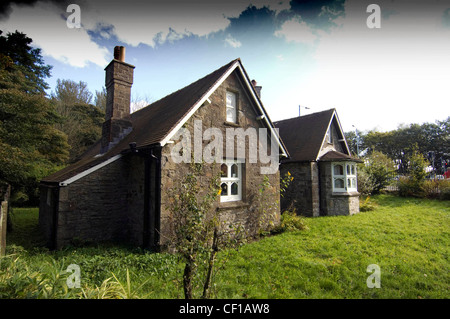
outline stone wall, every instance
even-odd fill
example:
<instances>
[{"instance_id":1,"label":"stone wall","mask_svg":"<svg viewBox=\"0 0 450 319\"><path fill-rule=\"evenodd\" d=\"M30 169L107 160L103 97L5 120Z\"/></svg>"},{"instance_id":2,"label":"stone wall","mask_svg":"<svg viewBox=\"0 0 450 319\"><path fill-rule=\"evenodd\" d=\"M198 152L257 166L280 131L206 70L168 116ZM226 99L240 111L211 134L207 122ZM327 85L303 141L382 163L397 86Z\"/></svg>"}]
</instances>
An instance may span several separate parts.
<instances>
[{"instance_id":1,"label":"stone wall","mask_svg":"<svg viewBox=\"0 0 450 319\"><path fill-rule=\"evenodd\" d=\"M297 214L305 216L319 216L319 180L317 162L293 162L291 163L283 163L281 166L281 170L280 174L282 179L288 171L294 179L289 185L281 199L281 211L296 209Z\"/></svg>"},{"instance_id":2,"label":"stone wall","mask_svg":"<svg viewBox=\"0 0 450 319\"><path fill-rule=\"evenodd\" d=\"M194 120L201 120L203 125L203 131L210 127L220 128L225 143L226 129L241 127L245 129L250 127L257 128L262 127L262 122L255 119L257 114L241 85L237 75L233 72L224 83L209 97L211 104L205 103L184 125L190 132L193 141L194 138ZM243 165L243 173L242 186L243 196L241 201L223 203L217 202L213 208L219 212L222 220L226 223L230 223L235 225L239 223L245 226L250 236L256 234L258 214L262 209L262 205L258 200L258 190L265 179L260 170L260 166L268 166L258 163L249 163L248 152L249 144L247 140L246 145L246 161ZM189 171L189 164L184 163L178 164L174 163L171 157L171 150L178 141L173 144L168 144L162 148L161 205L161 244L170 245L170 212L168 208L170 203L170 189L179 185L180 181ZM271 186L265 196L271 204L278 207L275 210L274 222L278 224L280 215L279 204L279 170L274 174L267 175ZM237 94L238 124L226 123L226 93L227 89ZM205 174L200 180L207 187L211 178L220 172L220 163L214 164L204 164ZM204 148L210 141L203 141ZM225 157L226 151L224 146L223 154ZM235 150L237 146L235 142Z\"/></svg>"},{"instance_id":3,"label":"stone wall","mask_svg":"<svg viewBox=\"0 0 450 319\"><path fill-rule=\"evenodd\" d=\"M322 215L330 216L331 215L352 215L359 212L359 193L355 192L333 192L332 181L331 162L322 162L320 164L321 198L321 211Z\"/></svg>"},{"instance_id":4,"label":"stone wall","mask_svg":"<svg viewBox=\"0 0 450 319\"><path fill-rule=\"evenodd\" d=\"M97 242L115 240L121 241L128 239L127 214L127 195L129 158L122 157L114 162L64 187L59 187L58 218L57 216L58 229L56 235L57 249L78 240L85 242Z\"/></svg>"}]
</instances>

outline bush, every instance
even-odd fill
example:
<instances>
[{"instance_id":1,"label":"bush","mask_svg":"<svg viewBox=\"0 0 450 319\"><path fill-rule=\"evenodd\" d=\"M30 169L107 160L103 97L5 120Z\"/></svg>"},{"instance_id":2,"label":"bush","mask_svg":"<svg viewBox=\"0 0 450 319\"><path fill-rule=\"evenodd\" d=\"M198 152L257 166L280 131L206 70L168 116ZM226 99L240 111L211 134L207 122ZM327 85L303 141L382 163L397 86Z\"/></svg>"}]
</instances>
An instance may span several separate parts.
<instances>
[{"instance_id":1,"label":"bush","mask_svg":"<svg viewBox=\"0 0 450 319\"><path fill-rule=\"evenodd\" d=\"M440 191L439 198L443 200L450 200L450 179L446 179L448 180L443 180L439 182L439 187Z\"/></svg>"},{"instance_id":2,"label":"bush","mask_svg":"<svg viewBox=\"0 0 450 319\"><path fill-rule=\"evenodd\" d=\"M399 179L398 188L399 186L399 196L426 197L427 191L425 183L425 179L427 174L425 170L428 164L425 158L416 149L413 154L409 157L408 166L408 173L406 177Z\"/></svg>"},{"instance_id":3,"label":"bush","mask_svg":"<svg viewBox=\"0 0 450 319\"><path fill-rule=\"evenodd\" d=\"M359 207L361 212L365 212L375 210L377 206L373 201L372 203L370 196L367 196L365 200L364 201L360 201L360 203Z\"/></svg>"},{"instance_id":4,"label":"bush","mask_svg":"<svg viewBox=\"0 0 450 319\"><path fill-rule=\"evenodd\" d=\"M272 233L278 233L295 231L300 230L307 230L308 228L304 217L297 214L295 210L291 210L293 211L286 211L281 214L281 218L280 225L273 230Z\"/></svg>"},{"instance_id":5,"label":"bush","mask_svg":"<svg viewBox=\"0 0 450 319\"><path fill-rule=\"evenodd\" d=\"M366 164L359 171L358 175L366 173L368 176L368 180L366 184L367 190L363 190L368 194L378 194L384 188L388 185L395 172L395 168L393 160L384 154L375 150L371 155L366 158ZM362 176L361 179L365 176Z\"/></svg>"},{"instance_id":6,"label":"bush","mask_svg":"<svg viewBox=\"0 0 450 319\"><path fill-rule=\"evenodd\" d=\"M438 198L439 196L439 190L441 185L441 181L437 180L426 180L423 184L423 188L424 196L428 198Z\"/></svg>"},{"instance_id":7,"label":"bush","mask_svg":"<svg viewBox=\"0 0 450 319\"><path fill-rule=\"evenodd\" d=\"M410 176L406 176L404 177L400 177L398 181L398 192L400 196L405 197L425 197L425 194L424 183L416 180L410 177Z\"/></svg>"},{"instance_id":8,"label":"bush","mask_svg":"<svg viewBox=\"0 0 450 319\"><path fill-rule=\"evenodd\" d=\"M374 183L370 177L370 176L366 170L364 164L363 164L358 165L357 183L358 191L361 195L366 196L371 195L373 192L375 187Z\"/></svg>"}]
</instances>

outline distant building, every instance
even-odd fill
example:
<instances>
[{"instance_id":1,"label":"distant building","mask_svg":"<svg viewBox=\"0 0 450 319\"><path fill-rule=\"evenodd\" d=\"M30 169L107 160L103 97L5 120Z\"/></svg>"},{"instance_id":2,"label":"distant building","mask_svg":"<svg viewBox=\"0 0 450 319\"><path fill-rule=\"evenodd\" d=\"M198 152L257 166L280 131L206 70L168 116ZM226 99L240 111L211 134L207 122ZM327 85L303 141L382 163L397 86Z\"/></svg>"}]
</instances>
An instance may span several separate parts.
<instances>
[{"instance_id":1,"label":"distant building","mask_svg":"<svg viewBox=\"0 0 450 319\"><path fill-rule=\"evenodd\" d=\"M335 108L324 111L280 121L273 123L279 130L280 136L288 150L290 157L282 160L280 170L281 178L289 171L294 178L281 200L281 207L282 211L295 208L298 214L309 216L344 215L351 215L359 212L359 194L357 190L357 164L361 160L352 157Z\"/></svg>"}]
</instances>

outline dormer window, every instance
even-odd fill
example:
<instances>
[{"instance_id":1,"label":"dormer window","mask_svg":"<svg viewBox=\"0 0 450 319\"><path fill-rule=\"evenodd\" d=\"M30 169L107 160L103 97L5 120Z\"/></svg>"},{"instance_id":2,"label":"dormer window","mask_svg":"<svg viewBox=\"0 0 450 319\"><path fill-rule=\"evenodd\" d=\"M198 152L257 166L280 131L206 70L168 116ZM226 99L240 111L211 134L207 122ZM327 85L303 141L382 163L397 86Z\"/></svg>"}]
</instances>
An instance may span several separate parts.
<instances>
[{"instance_id":1,"label":"dormer window","mask_svg":"<svg viewBox=\"0 0 450 319\"><path fill-rule=\"evenodd\" d=\"M232 123L237 123L237 111L236 94L232 92L227 92L226 95L226 121Z\"/></svg>"}]
</instances>

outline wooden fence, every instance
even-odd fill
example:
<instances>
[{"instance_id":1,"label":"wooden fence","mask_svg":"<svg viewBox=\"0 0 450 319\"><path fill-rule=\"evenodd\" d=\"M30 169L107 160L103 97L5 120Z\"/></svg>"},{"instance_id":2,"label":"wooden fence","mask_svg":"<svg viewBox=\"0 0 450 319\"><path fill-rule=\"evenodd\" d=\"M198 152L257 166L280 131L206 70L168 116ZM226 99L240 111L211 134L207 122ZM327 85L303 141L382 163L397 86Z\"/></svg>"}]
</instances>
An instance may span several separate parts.
<instances>
[{"instance_id":1,"label":"wooden fence","mask_svg":"<svg viewBox=\"0 0 450 319\"><path fill-rule=\"evenodd\" d=\"M0 256L1 256L5 255L6 249L6 242L7 224L8 206L8 202L10 194L10 187L9 185L3 189L0 188Z\"/></svg>"}]
</instances>

